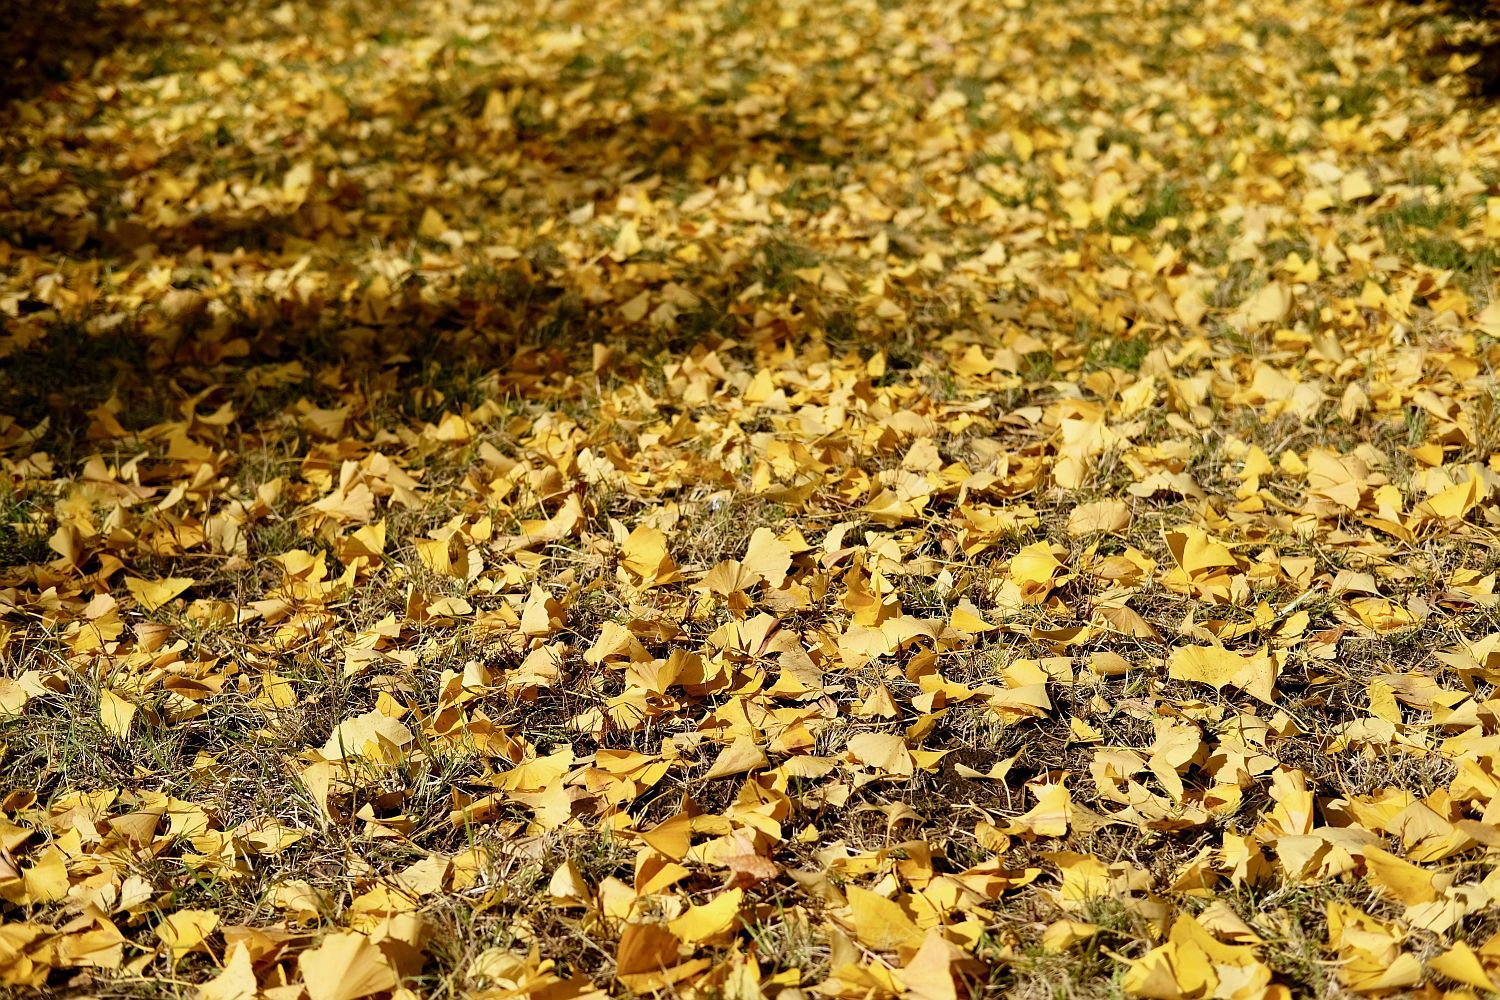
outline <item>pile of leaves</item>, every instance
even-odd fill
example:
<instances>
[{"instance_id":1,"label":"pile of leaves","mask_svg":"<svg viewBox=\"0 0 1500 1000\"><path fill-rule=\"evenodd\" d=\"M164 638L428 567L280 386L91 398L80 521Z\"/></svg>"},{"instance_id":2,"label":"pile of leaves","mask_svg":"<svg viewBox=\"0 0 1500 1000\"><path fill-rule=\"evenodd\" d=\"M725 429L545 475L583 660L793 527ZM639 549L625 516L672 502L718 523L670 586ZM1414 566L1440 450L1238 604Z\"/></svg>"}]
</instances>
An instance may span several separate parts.
<instances>
[{"instance_id":1,"label":"pile of leaves","mask_svg":"<svg viewBox=\"0 0 1500 1000\"><path fill-rule=\"evenodd\" d=\"M547 1000L615 995L950 1000L971 994L1251 998L1500 989L1500 384L1500 111L1468 97L1469 56L1432 54L1433 21L1407 4L1329 3L600 0L272 3L101 0L73 50L36 59L0 117L0 987L74 993L328 1000L442 995Z\"/></svg>"}]
</instances>

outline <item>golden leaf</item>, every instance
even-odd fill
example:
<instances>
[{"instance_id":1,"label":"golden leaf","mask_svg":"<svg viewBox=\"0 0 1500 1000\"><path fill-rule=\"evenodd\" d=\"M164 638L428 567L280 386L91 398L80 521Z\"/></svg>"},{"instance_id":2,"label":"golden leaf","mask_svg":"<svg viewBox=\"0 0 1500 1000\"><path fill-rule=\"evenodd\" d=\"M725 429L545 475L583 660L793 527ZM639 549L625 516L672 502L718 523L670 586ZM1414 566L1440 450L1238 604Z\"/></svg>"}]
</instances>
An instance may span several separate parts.
<instances>
[{"instance_id":1,"label":"golden leaf","mask_svg":"<svg viewBox=\"0 0 1500 1000\"><path fill-rule=\"evenodd\" d=\"M194 579L186 577L168 577L160 580L152 581L126 576L125 581L126 587L140 605L148 612L155 611L194 585Z\"/></svg>"},{"instance_id":2,"label":"golden leaf","mask_svg":"<svg viewBox=\"0 0 1500 1000\"><path fill-rule=\"evenodd\" d=\"M353 932L339 932L327 935L316 947L303 952L298 959L298 966L306 990L311 1000L357 1000L395 988L400 980L383 952L366 935Z\"/></svg>"},{"instance_id":3,"label":"golden leaf","mask_svg":"<svg viewBox=\"0 0 1500 1000\"><path fill-rule=\"evenodd\" d=\"M924 940L924 935L911 918L897 903L872 891L856 886L850 886L847 891L853 929L860 943L875 951L892 952L902 948L919 948Z\"/></svg>"},{"instance_id":4,"label":"golden leaf","mask_svg":"<svg viewBox=\"0 0 1500 1000\"><path fill-rule=\"evenodd\" d=\"M1168 658L1168 675L1174 679L1203 683L1219 689L1229 686L1239 688L1267 703L1273 703L1278 672L1274 659L1263 650L1246 657L1218 646L1193 646L1175 648Z\"/></svg>"}]
</instances>

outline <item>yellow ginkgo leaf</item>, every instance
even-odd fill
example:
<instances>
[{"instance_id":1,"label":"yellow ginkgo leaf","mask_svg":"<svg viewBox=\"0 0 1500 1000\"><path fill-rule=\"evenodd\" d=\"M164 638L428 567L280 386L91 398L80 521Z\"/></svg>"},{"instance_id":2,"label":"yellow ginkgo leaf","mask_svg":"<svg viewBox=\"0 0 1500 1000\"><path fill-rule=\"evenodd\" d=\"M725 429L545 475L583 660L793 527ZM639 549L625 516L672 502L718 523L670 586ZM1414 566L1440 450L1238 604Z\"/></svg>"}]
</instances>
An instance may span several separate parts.
<instances>
[{"instance_id":1,"label":"yellow ginkgo leaf","mask_svg":"<svg viewBox=\"0 0 1500 1000\"><path fill-rule=\"evenodd\" d=\"M1354 170L1345 174L1340 181L1339 194L1342 201L1353 201L1373 195L1375 191L1368 174L1362 170Z\"/></svg>"},{"instance_id":2,"label":"yellow ginkgo leaf","mask_svg":"<svg viewBox=\"0 0 1500 1000\"><path fill-rule=\"evenodd\" d=\"M125 577L125 586L141 607L150 612L158 609L187 590L196 583L194 579L185 577L169 577L153 581L135 577Z\"/></svg>"},{"instance_id":3,"label":"yellow ginkgo leaf","mask_svg":"<svg viewBox=\"0 0 1500 1000\"><path fill-rule=\"evenodd\" d=\"M635 220L629 220L619 230L611 251L610 255L614 260L622 262L640 252L644 247Z\"/></svg>"},{"instance_id":4,"label":"yellow ginkgo leaf","mask_svg":"<svg viewBox=\"0 0 1500 1000\"><path fill-rule=\"evenodd\" d=\"M1069 515L1067 525L1068 533L1075 537L1098 533L1112 534L1124 531L1131 523L1130 506L1121 500L1102 500L1078 505Z\"/></svg>"},{"instance_id":5,"label":"yellow ginkgo leaf","mask_svg":"<svg viewBox=\"0 0 1500 1000\"><path fill-rule=\"evenodd\" d=\"M220 924L220 915L211 911L196 909L182 909L169 914L155 929L159 939L176 956L205 949L204 941Z\"/></svg>"},{"instance_id":6,"label":"yellow ginkgo leaf","mask_svg":"<svg viewBox=\"0 0 1500 1000\"><path fill-rule=\"evenodd\" d=\"M219 974L199 987L197 1000L255 1000L259 987L249 951L243 943L236 943L230 950Z\"/></svg>"},{"instance_id":7,"label":"yellow ginkgo leaf","mask_svg":"<svg viewBox=\"0 0 1500 1000\"><path fill-rule=\"evenodd\" d=\"M1035 837L1061 837L1066 835L1070 827L1074 813L1071 792L1062 784L1031 786L1039 801L1032 809L1013 820L1005 829L1006 833Z\"/></svg>"},{"instance_id":8,"label":"yellow ginkgo leaf","mask_svg":"<svg viewBox=\"0 0 1500 1000\"><path fill-rule=\"evenodd\" d=\"M583 518L582 503L576 493L570 493L552 518L522 520L519 524L520 533L495 541L491 547L504 555L524 551L545 544L558 542L572 535L578 530Z\"/></svg>"},{"instance_id":9,"label":"yellow ginkgo leaf","mask_svg":"<svg viewBox=\"0 0 1500 1000\"><path fill-rule=\"evenodd\" d=\"M424 211L418 227L418 234L425 239L437 240L447 228L447 224L442 215L430 205Z\"/></svg>"},{"instance_id":10,"label":"yellow ginkgo leaf","mask_svg":"<svg viewBox=\"0 0 1500 1000\"><path fill-rule=\"evenodd\" d=\"M376 709L345 721L336 726L320 752L325 760L339 760L355 756L362 756L374 759L385 757L387 749L399 749L411 743L414 737L410 729L399 721Z\"/></svg>"},{"instance_id":11,"label":"yellow ginkgo leaf","mask_svg":"<svg viewBox=\"0 0 1500 1000\"><path fill-rule=\"evenodd\" d=\"M311 1000L356 1000L393 989L399 984L398 976L381 949L365 935L357 932L331 933L316 947L303 952L297 960L305 988Z\"/></svg>"},{"instance_id":12,"label":"yellow ginkgo leaf","mask_svg":"<svg viewBox=\"0 0 1500 1000\"><path fill-rule=\"evenodd\" d=\"M1436 873L1423 868L1386 851L1373 847L1363 849L1362 854L1371 882L1388 895L1409 906L1432 902L1440 897L1440 891L1435 880Z\"/></svg>"},{"instance_id":13,"label":"yellow ginkgo leaf","mask_svg":"<svg viewBox=\"0 0 1500 1000\"><path fill-rule=\"evenodd\" d=\"M847 744L849 753L860 763L888 774L906 776L914 775L915 767L912 756L904 740L899 736L891 734L861 733L850 737Z\"/></svg>"},{"instance_id":14,"label":"yellow ginkgo leaf","mask_svg":"<svg viewBox=\"0 0 1500 1000\"><path fill-rule=\"evenodd\" d=\"M1491 336L1500 337L1500 298L1495 298L1484 309L1479 312L1475 318L1475 322L1479 329Z\"/></svg>"},{"instance_id":15,"label":"yellow ginkgo leaf","mask_svg":"<svg viewBox=\"0 0 1500 1000\"><path fill-rule=\"evenodd\" d=\"M1229 316L1230 323L1242 330L1284 321L1290 313L1293 302L1292 290L1282 283L1273 281L1260 288Z\"/></svg>"},{"instance_id":16,"label":"yellow ginkgo leaf","mask_svg":"<svg viewBox=\"0 0 1500 1000\"><path fill-rule=\"evenodd\" d=\"M566 624L566 610L562 603L542 588L534 584L521 613L520 628L523 634L533 637L548 636Z\"/></svg>"},{"instance_id":17,"label":"yellow ginkgo leaf","mask_svg":"<svg viewBox=\"0 0 1500 1000\"><path fill-rule=\"evenodd\" d=\"M1437 518L1449 520L1458 520L1464 518L1480 503L1490 491L1477 474L1442 490L1422 503L1419 508Z\"/></svg>"},{"instance_id":18,"label":"yellow ginkgo leaf","mask_svg":"<svg viewBox=\"0 0 1500 1000\"><path fill-rule=\"evenodd\" d=\"M959 979L966 981L979 965L959 947L946 939L936 927L927 931L921 945L906 964L895 974L895 978L905 989L903 995L911 1000L959 1000L970 995L966 988L960 988Z\"/></svg>"},{"instance_id":19,"label":"yellow ginkgo leaf","mask_svg":"<svg viewBox=\"0 0 1500 1000\"><path fill-rule=\"evenodd\" d=\"M1277 670L1274 660L1266 651L1259 651L1247 657L1215 645L1180 647L1172 651L1168 659L1168 675L1174 679L1204 683L1219 689L1229 686L1238 688L1268 703L1273 701Z\"/></svg>"},{"instance_id":20,"label":"yellow ginkgo leaf","mask_svg":"<svg viewBox=\"0 0 1500 1000\"><path fill-rule=\"evenodd\" d=\"M769 588L776 589L782 585L792 562L792 550L768 528L760 527L752 533L746 554L741 561L743 567L760 578Z\"/></svg>"},{"instance_id":21,"label":"yellow ginkgo leaf","mask_svg":"<svg viewBox=\"0 0 1500 1000\"><path fill-rule=\"evenodd\" d=\"M592 897L592 892L580 870L571 859L557 867L549 881L547 893L553 900L581 903L587 903Z\"/></svg>"},{"instance_id":22,"label":"yellow ginkgo leaf","mask_svg":"<svg viewBox=\"0 0 1500 1000\"><path fill-rule=\"evenodd\" d=\"M640 525L635 528L626 539L621 549L621 565L640 587L644 588L670 582L676 567L668 553L666 535L658 529L645 525Z\"/></svg>"},{"instance_id":23,"label":"yellow ginkgo leaf","mask_svg":"<svg viewBox=\"0 0 1500 1000\"><path fill-rule=\"evenodd\" d=\"M765 754L748 735L741 735L731 745L722 750L703 778L709 780L739 774L769 766L769 761Z\"/></svg>"},{"instance_id":24,"label":"yellow ginkgo leaf","mask_svg":"<svg viewBox=\"0 0 1500 1000\"><path fill-rule=\"evenodd\" d=\"M1165 539L1173 558L1183 570L1191 576L1197 576L1221 568L1237 566L1234 554L1224 545L1211 539L1199 528L1188 526L1165 532Z\"/></svg>"},{"instance_id":25,"label":"yellow ginkgo leaf","mask_svg":"<svg viewBox=\"0 0 1500 1000\"><path fill-rule=\"evenodd\" d=\"M949 625L957 631L973 635L992 631L997 627L987 621L973 604L965 600L955 607L950 616Z\"/></svg>"},{"instance_id":26,"label":"yellow ginkgo leaf","mask_svg":"<svg viewBox=\"0 0 1500 1000\"><path fill-rule=\"evenodd\" d=\"M106 688L99 690L99 720L104 729L123 742L129 736L132 722L138 709L134 703Z\"/></svg>"},{"instance_id":27,"label":"yellow ginkgo leaf","mask_svg":"<svg viewBox=\"0 0 1500 1000\"><path fill-rule=\"evenodd\" d=\"M1023 597L1029 601L1040 602L1053 587L1057 575L1064 567L1057 558L1050 544L1042 541L1022 548L1010 561L1008 572L1011 579L1020 587Z\"/></svg>"},{"instance_id":28,"label":"yellow ginkgo leaf","mask_svg":"<svg viewBox=\"0 0 1500 1000\"><path fill-rule=\"evenodd\" d=\"M1052 923L1042 935L1042 949L1051 954L1060 954L1070 950L1078 944L1091 938L1099 932L1099 926L1087 922L1063 919Z\"/></svg>"},{"instance_id":29,"label":"yellow ginkgo leaf","mask_svg":"<svg viewBox=\"0 0 1500 1000\"><path fill-rule=\"evenodd\" d=\"M680 945L679 939L665 926L659 923L640 922L627 924L621 933L616 954L617 973L621 975L646 974L657 972L675 965Z\"/></svg>"},{"instance_id":30,"label":"yellow ginkgo leaf","mask_svg":"<svg viewBox=\"0 0 1500 1000\"><path fill-rule=\"evenodd\" d=\"M1174 923L1167 941L1139 959L1130 960L1121 986L1128 995L1148 998L1228 996L1219 992L1222 985L1234 983L1234 997L1269 997L1265 989L1271 985L1271 969L1259 960L1253 947L1226 944L1219 941L1190 915L1181 915Z\"/></svg>"},{"instance_id":31,"label":"yellow ginkgo leaf","mask_svg":"<svg viewBox=\"0 0 1500 1000\"><path fill-rule=\"evenodd\" d=\"M899 904L870 890L857 886L850 886L846 892L851 912L851 921L855 935L861 944L875 951L892 952L902 948L919 948L925 936L913 920Z\"/></svg>"},{"instance_id":32,"label":"yellow ginkgo leaf","mask_svg":"<svg viewBox=\"0 0 1500 1000\"><path fill-rule=\"evenodd\" d=\"M668 924L669 930L686 944L695 945L723 934L737 927L745 895L743 889L735 888L721 893L708 903L690 906L687 910Z\"/></svg>"},{"instance_id":33,"label":"yellow ginkgo leaf","mask_svg":"<svg viewBox=\"0 0 1500 1000\"><path fill-rule=\"evenodd\" d=\"M1428 967L1433 972L1478 990L1491 993L1500 991L1495 978L1476 953L1466 942L1459 941L1444 953L1429 960Z\"/></svg>"}]
</instances>

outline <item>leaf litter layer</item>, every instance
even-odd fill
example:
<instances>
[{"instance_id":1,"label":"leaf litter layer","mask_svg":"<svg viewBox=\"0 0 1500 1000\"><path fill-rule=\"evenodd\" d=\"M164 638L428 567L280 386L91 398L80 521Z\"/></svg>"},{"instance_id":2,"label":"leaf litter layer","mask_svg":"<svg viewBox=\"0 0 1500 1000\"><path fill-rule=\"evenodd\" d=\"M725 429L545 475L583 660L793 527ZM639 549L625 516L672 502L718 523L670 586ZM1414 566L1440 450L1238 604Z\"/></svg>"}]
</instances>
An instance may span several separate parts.
<instances>
[{"instance_id":1,"label":"leaf litter layer","mask_svg":"<svg viewBox=\"0 0 1500 1000\"><path fill-rule=\"evenodd\" d=\"M748 998L1029 996L1254 997L1494 990L1500 982L1500 625L1497 607L1500 112L1465 96L1472 57L1439 46L1483 27L1391 3L606 3L103 4L28 28L67 36L17 69L0 120L0 760L0 985L63 994L341 999L442 995L556 1000L616 993Z\"/></svg>"}]
</instances>

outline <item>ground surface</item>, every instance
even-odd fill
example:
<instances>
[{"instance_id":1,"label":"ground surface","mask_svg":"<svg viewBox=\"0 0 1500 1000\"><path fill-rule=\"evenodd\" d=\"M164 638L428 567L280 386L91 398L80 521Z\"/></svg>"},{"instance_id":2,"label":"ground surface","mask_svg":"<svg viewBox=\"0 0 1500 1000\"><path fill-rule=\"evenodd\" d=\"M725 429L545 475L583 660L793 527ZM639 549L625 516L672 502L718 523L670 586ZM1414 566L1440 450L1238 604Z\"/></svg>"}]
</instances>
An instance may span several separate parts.
<instances>
[{"instance_id":1,"label":"ground surface","mask_svg":"<svg viewBox=\"0 0 1500 1000\"><path fill-rule=\"evenodd\" d=\"M0 987L78 995L353 998L372 995L569 998L599 991L704 997L1275 996L1488 988L1500 980L1500 624L1498 620L1500 111L1472 97L1463 25L1420 7L1369 3L740 2L342 3L31 5L36 48L0 113L0 796Z\"/></svg>"}]
</instances>

